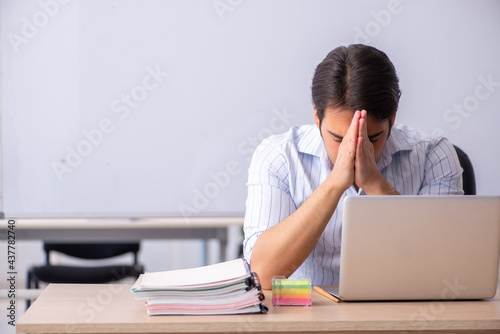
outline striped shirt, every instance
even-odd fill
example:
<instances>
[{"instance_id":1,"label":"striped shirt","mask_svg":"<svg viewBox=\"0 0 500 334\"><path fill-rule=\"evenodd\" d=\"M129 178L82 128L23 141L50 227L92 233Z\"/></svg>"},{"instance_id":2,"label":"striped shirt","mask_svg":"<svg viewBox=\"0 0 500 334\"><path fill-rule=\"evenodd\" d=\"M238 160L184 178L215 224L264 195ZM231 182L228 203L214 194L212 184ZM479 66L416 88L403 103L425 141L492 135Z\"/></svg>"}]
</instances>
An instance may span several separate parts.
<instances>
[{"instance_id":1,"label":"striped shirt","mask_svg":"<svg viewBox=\"0 0 500 334\"><path fill-rule=\"evenodd\" d=\"M294 212L328 176L333 167L325 149L319 130L315 125L306 125L291 128L287 133L272 136L264 140L256 149L249 169L248 188L244 226L245 237L244 244L244 256L250 262L252 250L258 237L266 230L282 221ZM377 165L385 179L402 195L434 195L463 194L462 185L462 172L455 149L446 138L436 138L417 131L408 126L394 125L384 147L382 155ZM346 196L365 195L364 191L351 186L342 196L335 211L316 245L308 257L291 277L311 277L314 285L338 285L343 207L343 202Z\"/></svg>"}]
</instances>

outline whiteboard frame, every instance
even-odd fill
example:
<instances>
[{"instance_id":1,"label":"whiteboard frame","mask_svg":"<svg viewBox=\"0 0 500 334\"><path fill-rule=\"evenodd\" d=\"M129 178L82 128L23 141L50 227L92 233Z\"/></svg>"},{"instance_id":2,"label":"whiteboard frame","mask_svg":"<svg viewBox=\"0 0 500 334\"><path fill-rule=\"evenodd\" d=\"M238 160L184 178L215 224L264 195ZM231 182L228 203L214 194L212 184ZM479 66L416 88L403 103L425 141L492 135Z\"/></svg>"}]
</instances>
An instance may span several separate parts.
<instances>
[{"instance_id":1,"label":"whiteboard frame","mask_svg":"<svg viewBox=\"0 0 500 334\"><path fill-rule=\"evenodd\" d=\"M3 73L2 69L3 69L2 63L3 59L2 57L3 53L3 50L1 46L3 41L2 39L3 33L2 29L2 25L0 23L0 129L4 128L3 127L3 107L2 109L3 103L3 97L2 99L3 91ZM3 190L4 181L3 170L3 132L0 136L0 218L4 218L4 211ZM2 6L0 6L0 18L2 13Z\"/></svg>"}]
</instances>

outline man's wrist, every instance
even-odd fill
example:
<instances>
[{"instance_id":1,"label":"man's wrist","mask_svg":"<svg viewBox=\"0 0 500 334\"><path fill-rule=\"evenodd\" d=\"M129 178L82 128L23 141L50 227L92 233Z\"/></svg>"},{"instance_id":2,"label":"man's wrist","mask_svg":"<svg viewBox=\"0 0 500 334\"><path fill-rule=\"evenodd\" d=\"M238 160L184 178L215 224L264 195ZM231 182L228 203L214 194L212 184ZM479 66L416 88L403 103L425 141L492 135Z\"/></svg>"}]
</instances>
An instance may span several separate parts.
<instances>
[{"instance_id":1,"label":"man's wrist","mask_svg":"<svg viewBox=\"0 0 500 334\"><path fill-rule=\"evenodd\" d=\"M382 174L379 173L376 177L372 179L372 182L370 182L361 187L367 195L399 195L399 191L398 193L389 182L384 178Z\"/></svg>"},{"instance_id":2,"label":"man's wrist","mask_svg":"<svg viewBox=\"0 0 500 334\"><path fill-rule=\"evenodd\" d=\"M327 177L327 178L322 184L322 185L327 193L331 196L336 196L340 197L349 187L344 185L336 179L334 178Z\"/></svg>"}]
</instances>

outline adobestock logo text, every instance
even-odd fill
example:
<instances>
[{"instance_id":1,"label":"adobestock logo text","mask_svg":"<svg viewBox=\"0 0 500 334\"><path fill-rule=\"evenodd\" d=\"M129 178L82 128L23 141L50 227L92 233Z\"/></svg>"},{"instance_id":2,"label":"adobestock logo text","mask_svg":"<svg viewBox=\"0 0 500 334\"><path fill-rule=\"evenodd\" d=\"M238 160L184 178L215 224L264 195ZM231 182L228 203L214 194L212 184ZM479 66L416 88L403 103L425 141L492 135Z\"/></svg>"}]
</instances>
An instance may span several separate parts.
<instances>
[{"instance_id":1,"label":"adobestock logo text","mask_svg":"<svg viewBox=\"0 0 500 334\"><path fill-rule=\"evenodd\" d=\"M452 129L457 130L461 125L464 118L469 118L472 112L476 111L480 107L481 101L487 100L496 91L497 87L500 87L500 82L493 80L492 74L489 74L486 79L483 75L478 77L479 84L474 88L474 93L467 96L463 99L462 103L454 103L452 108L446 109L443 114L443 119L446 123L450 123Z\"/></svg>"},{"instance_id":2,"label":"adobestock logo text","mask_svg":"<svg viewBox=\"0 0 500 334\"><path fill-rule=\"evenodd\" d=\"M390 0L387 4L387 8L378 10L378 11L373 10L369 13L373 19L369 21L361 28L357 26L353 28L355 33L354 40L355 43L368 44L372 43L372 38L379 36L384 28L388 27L392 21L393 17L394 16L401 13L403 11L403 7L399 0Z\"/></svg>"},{"instance_id":3,"label":"adobestock logo text","mask_svg":"<svg viewBox=\"0 0 500 334\"><path fill-rule=\"evenodd\" d=\"M114 132L117 125L111 118L103 117L98 123L96 127L89 130L85 129L81 132L83 138L74 146L67 145L65 157L59 161L52 161L52 168L59 181L62 182L64 175L72 172L83 163L85 157L88 157L94 150L94 148L99 147L104 142L105 136ZM121 94L120 97L112 101L110 107L111 111L122 121L126 119L131 115L131 111L137 109L140 103L144 101L153 90L157 89L169 73L161 71L157 64L155 68L146 66L146 73L143 77L141 83L133 87L130 92Z\"/></svg>"},{"instance_id":4,"label":"adobestock logo text","mask_svg":"<svg viewBox=\"0 0 500 334\"><path fill-rule=\"evenodd\" d=\"M231 160L226 163L224 169L217 171L210 171L208 174L210 180L206 182L203 186L193 188L193 196L190 204L182 203L179 206L179 210L184 218L198 214L210 205L211 201L218 197L221 192L228 187L233 179L245 170L242 165L238 160ZM291 122L297 115L288 112L286 106L280 110L276 108L271 111L273 115L270 119L267 127L263 127L256 135L251 135L246 138L237 145L237 151L239 155L245 157L245 161L250 161L255 150L262 140L274 134L286 131L290 126Z\"/></svg>"},{"instance_id":5,"label":"adobestock logo text","mask_svg":"<svg viewBox=\"0 0 500 334\"><path fill-rule=\"evenodd\" d=\"M72 0L40 0L38 3L40 9L33 14L31 18L25 17L21 18L22 24L19 33L11 32L7 33L7 38L10 44L17 54L20 50L20 46L28 44L31 40L37 36L41 30L47 26L52 18L56 17L60 12L62 6L67 4Z\"/></svg>"}]
</instances>

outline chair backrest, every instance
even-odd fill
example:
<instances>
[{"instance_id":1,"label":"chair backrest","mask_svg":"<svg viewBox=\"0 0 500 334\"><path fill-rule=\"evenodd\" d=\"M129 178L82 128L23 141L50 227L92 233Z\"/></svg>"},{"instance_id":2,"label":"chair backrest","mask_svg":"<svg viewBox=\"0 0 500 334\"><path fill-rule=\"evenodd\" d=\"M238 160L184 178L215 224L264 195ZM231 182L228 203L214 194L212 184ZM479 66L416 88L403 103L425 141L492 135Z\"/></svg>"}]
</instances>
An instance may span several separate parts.
<instances>
[{"instance_id":1,"label":"chair backrest","mask_svg":"<svg viewBox=\"0 0 500 334\"><path fill-rule=\"evenodd\" d=\"M474 170L471 162L467 154L462 150L458 147L454 145L454 147L457 153L460 164L463 170L462 178L463 180L463 189L465 195L476 195L476 186Z\"/></svg>"},{"instance_id":2,"label":"chair backrest","mask_svg":"<svg viewBox=\"0 0 500 334\"><path fill-rule=\"evenodd\" d=\"M139 243L44 243L44 249L46 253L46 260L47 264L50 264L50 252L55 251L74 257L85 259L102 259L109 258L132 252L134 255L134 264L137 264L137 254L140 247Z\"/></svg>"}]
</instances>

